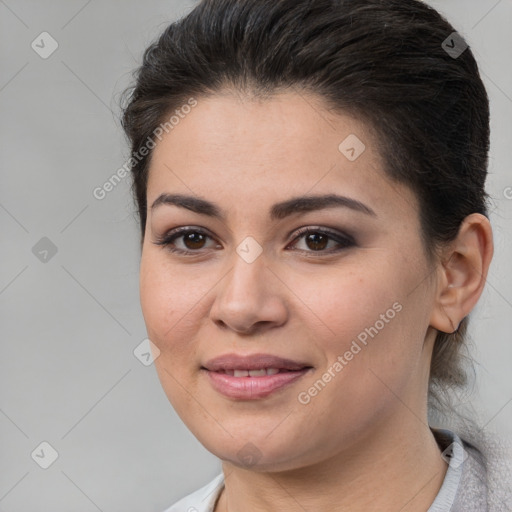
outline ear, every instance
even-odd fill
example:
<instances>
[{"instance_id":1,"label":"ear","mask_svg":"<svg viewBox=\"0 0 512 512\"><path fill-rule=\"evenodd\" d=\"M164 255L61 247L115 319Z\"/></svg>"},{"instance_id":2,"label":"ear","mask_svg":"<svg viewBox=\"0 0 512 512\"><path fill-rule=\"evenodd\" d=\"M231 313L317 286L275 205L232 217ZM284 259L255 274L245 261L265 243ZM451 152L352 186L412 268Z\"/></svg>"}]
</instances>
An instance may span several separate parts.
<instances>
[{"instance_id":1,"label":"ear","mask_svg":"<svg viewBox=\"0 0 512 512\"><path fill-rule=\"evenodd\" d=\"M466 217L461 225L456 239L450 243L443 252L441 264L438 276L438 285L430 321L430 325L440 331L448 333L455 332L463 318L467 316L476 304L483 290L493 253L493 246L492 229L488 219L483 215L475 213Z\"/></svg>"}]
</instances>

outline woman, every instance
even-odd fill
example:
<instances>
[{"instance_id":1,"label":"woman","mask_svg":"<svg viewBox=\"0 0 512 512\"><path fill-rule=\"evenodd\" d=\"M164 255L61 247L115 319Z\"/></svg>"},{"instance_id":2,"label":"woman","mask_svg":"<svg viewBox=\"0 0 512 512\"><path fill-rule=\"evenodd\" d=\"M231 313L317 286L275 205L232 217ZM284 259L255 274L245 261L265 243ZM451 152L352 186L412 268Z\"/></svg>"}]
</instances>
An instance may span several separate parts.
<instances>
[{"instance_id":1,"label":"woman","mask_svg":"<svg viewBox=\"0 0 512 512\"><path fill-rule=\"evenodd\" d=\"M489 136L489 102L473 56L462 37L435 11L418 0L204 0L184 18L169 26L147 50L123 114L123 125L131 143L134 190L140 216L142 251L140 275L141 304L159 378L172 405L196 438L222 461L222 475L167 510L178 511L455 511L512 510L506 466L481 431L458 432L429 425L429 413L442 407L445 390L465 385L463 354L468 318L482 292L493 252L492 231L487 216L485 184Z\"/></svg>"}]
</instances>

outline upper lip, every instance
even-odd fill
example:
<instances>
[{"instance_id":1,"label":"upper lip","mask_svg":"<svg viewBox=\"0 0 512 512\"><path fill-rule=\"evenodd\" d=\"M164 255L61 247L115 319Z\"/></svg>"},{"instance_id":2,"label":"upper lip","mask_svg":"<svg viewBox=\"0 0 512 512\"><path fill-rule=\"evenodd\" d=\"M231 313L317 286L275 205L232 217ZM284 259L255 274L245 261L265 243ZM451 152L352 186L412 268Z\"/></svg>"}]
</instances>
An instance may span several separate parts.
<instances>
[{"instance_id":1,"label":"upper lip","mask_svg":"<svg viewBox=\"0 0 512 512\"><path fill-rule=\"evenodd\" d=\"M239 354L225 354L209 360L202 367L210 371L229 370L254 370L266 368L273 368L291 370L298 370L312 367L308 364L268 354L238 355Z\"/></svg>"}]
</instances>

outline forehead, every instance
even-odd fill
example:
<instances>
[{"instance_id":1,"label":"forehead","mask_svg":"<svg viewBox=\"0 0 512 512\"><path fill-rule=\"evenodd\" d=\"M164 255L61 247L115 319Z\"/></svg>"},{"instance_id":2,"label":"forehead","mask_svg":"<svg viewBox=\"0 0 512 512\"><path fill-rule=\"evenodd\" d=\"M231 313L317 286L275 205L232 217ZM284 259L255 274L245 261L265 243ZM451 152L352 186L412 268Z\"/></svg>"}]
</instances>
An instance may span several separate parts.
<instances>
[{"instance_id":1,"label":"forehead","mask_svg":"<svg viewBox=\"0 0 512 512\"><path fill-rule=\"evenodd\" d=\"M322 156L339 155L338 144L350 134L356 135L361 141L371 142L369 131L365 124L346 114L334 114L328 111L319 96L303 93L279 93L265 100L247 98L238 94L226 92L215 96L197 99L197 105L179 119L175 118L178 122L164 137L163 144L158 144L154 151L154 158L158 158L165 149L176 151L182 156L196 160L209 159L214 155L218 161L230 160L240 164L240 169L256 163L267 166L270 159L285 158L287 162L294 160L301 162L305 156L307 161L318 162ZM258 160L254 163L247 160L248 155L258 156ZM373 153L373 144L367 144L369 150L365 160ZM215 161L208 161L211 166L215 166Z\"/></svg>"},{"instance_id":2,"label":"forehead","mask_svg":"<svg viewBox=\"0 0 512 512\"><path fill-rule=\"evenodd\" d=\"M388 207L393 194L401 196L394 199L414 204L411 192L390 181L383 171L383 164L368 126L348 114L329 111L319 97L302 93L282 93L265 100L252 99L228 92L207 98L197 98L197 103L157 144L153 151L148 182L148 205L162 192L182 192L207 197L215 196L216 202L223 203L230 208L242 203L245 208L262 206L264 202L272 203L285 197L316 193L323 194L335 191L375 204L374 210Z\"/></svg>"}]
</instances>

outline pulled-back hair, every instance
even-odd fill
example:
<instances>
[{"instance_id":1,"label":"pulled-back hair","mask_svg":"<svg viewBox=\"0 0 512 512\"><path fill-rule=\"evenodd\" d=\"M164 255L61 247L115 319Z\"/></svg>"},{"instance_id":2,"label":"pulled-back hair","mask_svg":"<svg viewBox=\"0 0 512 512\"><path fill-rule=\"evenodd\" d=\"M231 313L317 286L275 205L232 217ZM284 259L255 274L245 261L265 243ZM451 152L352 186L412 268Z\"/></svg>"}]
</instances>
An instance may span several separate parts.
<instances>
[{"instance_id":1,"label":"pulled-back hair","mask_svg":"<svg viewBox=\"0 0 512 512\"><path fill-rule=\"evenodd\" d=\"M391 179L409 186L418 197L424 250L433 263L438 249L455 238L465 217L475 212L488 216L485 184L489 143L489 109L488 98L471 50L448 22L437 12L419 0L203 0L187 15L168 26L157 40L146 49L141 67L136 70L135 84L125 91L122 124L131 145L133 186L143 240L147 213L146 192L151 150L142 158L140 149L155 137L155 130L192 98L204 98L229 90L260 99L271 98L273 94L289 91L309 92L321 97L328 109L352 115L364 121L375 136L386 173ZM469 317L465 317L454 333L438 332L433 351L430 376L430 397L434 406L438 403L442 390L466 384L463 351Z\"/></svg>"}]
</instances>

